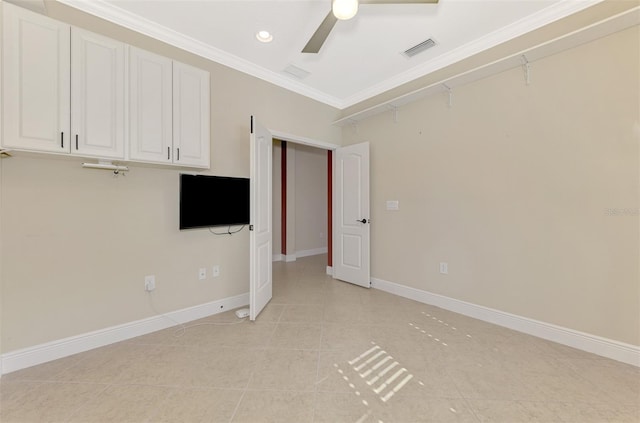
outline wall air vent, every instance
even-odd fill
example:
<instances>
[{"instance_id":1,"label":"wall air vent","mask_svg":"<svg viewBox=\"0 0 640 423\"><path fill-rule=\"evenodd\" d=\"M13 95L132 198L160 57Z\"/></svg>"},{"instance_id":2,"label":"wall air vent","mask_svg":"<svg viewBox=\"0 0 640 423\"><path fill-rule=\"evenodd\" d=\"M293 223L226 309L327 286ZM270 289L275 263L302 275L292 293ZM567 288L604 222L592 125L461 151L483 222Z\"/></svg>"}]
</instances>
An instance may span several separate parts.
<instances>
[{"instance_id":1,"label":"wall air vent","mask_svg":"<svg viewBox=\"0 0 640 423\"><path fill-rule=\"evenodd\" d=\"M310 75L310 72L307 71L296 66L291 64L284 69L283 68L283 72L298 79L303 79Z\"/></svg>"},{"instance_id":2,"label":"wall air vent","mask_svg":"<svg viewBox=\"0 0 640 423\"><path fill-rule=\"evenodd\" d=\"M436 42L432 39L430 38L408 49L403 52L404 55L410 58L415 56L416 55L425 51L430 48L436 46Z\"/></svg>"}]
</instances>

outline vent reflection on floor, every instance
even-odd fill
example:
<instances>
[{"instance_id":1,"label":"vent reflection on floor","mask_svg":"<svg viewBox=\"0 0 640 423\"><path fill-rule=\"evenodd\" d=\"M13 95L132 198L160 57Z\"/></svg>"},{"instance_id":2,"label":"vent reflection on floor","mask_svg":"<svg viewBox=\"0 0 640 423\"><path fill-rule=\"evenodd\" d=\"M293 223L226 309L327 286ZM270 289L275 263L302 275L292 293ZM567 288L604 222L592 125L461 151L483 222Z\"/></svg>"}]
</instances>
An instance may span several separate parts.
<instances>
[{"instance_id":1,"label":"vent reflection on floor","mask_svg":"<svg viewBox=\"0 0 640 423\"><path fill-rule=\"evenodd\" d=\"M353 391L356 396L361 397L362 393L358 388L357 384L373 393L382 403L386 403L408 383L414 376L404 367L383 349L374 342L370 342L373 346L368 350L351 360L347 362L351 368L360 379L352 380L340 366L340 365L334 362L334 367L343 379ZM356 423L363 423L373 412L371 406L366 399L361 399L362 404L368 409ZM384 423L381 419L377 423ZM363 381L367 385L361 385ZM419 385L424 385L420 381Z\"/></svg>"}]
</instances>

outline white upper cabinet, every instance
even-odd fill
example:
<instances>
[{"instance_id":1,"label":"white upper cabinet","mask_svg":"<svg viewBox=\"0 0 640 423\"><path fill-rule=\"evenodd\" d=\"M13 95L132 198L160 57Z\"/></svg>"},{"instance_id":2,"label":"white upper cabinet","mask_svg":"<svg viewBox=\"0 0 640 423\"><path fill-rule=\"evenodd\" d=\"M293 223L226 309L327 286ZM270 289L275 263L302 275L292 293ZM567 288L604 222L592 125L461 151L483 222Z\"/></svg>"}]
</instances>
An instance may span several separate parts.
<instances>
[{"instance_id":1,"label":"white upper cabinet","mask_svg":"<svg viewBox=\"0 0 640 423\"><path fill-rule=\"evenodd\" d=\"M6 148L92 157L176 165L188 167L210 168L210 85L208 72L82 29L74 27L13 5L0 1L3 10L2 95L3 125L2 146Z\"/></svg>"},{"instance_id":2,"label":"white upper cabinet","mask_svg":"<svg viewBox=\"0 0 640 423\"><path fill-rule=\"evenodd\" d=\"M4 118L2 143L5 147L52 152L69 153L71 140L70 127L70 26L9 4L5 2L3 12L3 35L4 39L3 58L3 108Z\"/></svg>"},{"instance_id":3,"label":"white upper cabinet","mask_svg":"<svg viewBox=\"0 0 640 423\"><path fill-rule=\"evenodd\" d=\"M210 107L209 72L181 63L173 61L173 133L174 163L187 166L210 167Z\"/></svg>"},{"instance_id":4,"label":"white upper cabinet","mask_svg":"<svg viewBox=\"0 0 640 423\"><path fill-rule=\"evenodd\" d=\"M172 60L134 47L129 47L129 159L134 160L163 163L172 163L173 154L172 133Z\"/></svg>"},{"instance_id":5,"label":"white upper cabinet","mask_svg":"<svg viewBox=\"0 0 640 423\"><path fill-rule=\"evenodd\" d=\"M125 116L124 105L124 44L120 42L74 27L71 32L71 73L72 77L71 94L71 128L73 136L71 150L72 154L105 158L124 158L124 120Z\"/></svg>"},{"instance_id":6,"label":"white upper cabinet","mask_svg":"<svg viewBox=\"0 0 640 423\"><path fill-rule=\"evenodd\" d=\"M209 150L210 139L209 118L209 73L202 70L135 47L128 47L129 69L129 160L171 164L193 167L209 168L210 163Z\"/></svg>"}]
</instances>

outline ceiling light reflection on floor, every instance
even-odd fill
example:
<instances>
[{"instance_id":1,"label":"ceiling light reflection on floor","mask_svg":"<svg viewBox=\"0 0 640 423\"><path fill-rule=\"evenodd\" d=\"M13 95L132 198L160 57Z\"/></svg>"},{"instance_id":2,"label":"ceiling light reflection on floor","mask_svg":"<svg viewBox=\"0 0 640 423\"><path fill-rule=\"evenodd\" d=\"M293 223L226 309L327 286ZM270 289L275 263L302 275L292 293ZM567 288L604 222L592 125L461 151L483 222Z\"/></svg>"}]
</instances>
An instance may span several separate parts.
<instances>
[{"instance_id":1,"label":"ceiling light reflection on floor","mask_svg":"<svg viewBox=\"0 0 640 423\"><path fill-rule=\"evenodd\" d=\"M363 423L373 414L375 409L387 403L394 395L402 390L414 377L411 373L383 349L373 341L372 347L347 362L351 369L343 369L338 363L334 363L333 367L346 383L362 404L367 408L367 410L355 423ZM363 380L367 385L359 385L365 387L380 400L373 403L362 397L362 392L358 388L359 380ZM361 377L349 379L348 372L354 372ZM418 381L419 386L424 386L423 381ZM378 418L377 423L385 423Z\"/></svg>"},{"instance_id":2,"label":"ceiling light reflection on floor","mask_svg":"<svg viewBox=\"0 0 640 423\"><path fill-rule=\"evenodd\" d=\"M457 330L457 328L453 326L451 326L446 322L437 318L437 316L433 316L430 314L423 311L423 312L420 313L426 316L426 317L430 317L433 320L435 320L441 324L442 324L445 326L449 327L453 330Z\"/></svg>"},{"instance_id":3,"label":"ceiling light reflection on floor","mask_svg":"<svg viewBox=\"0 0 640 423\"><path fill-rule=\"evenodd\" d=\"M364 378L368 376L374 371L376 370L387 362L393 359L391 356L386 356L385 358L377 363L372 367L359 375L363 378Z\"/></svg>"},{"instance_id":4,"label":"ceiling light reflection on floor","mask_svg":"<svg viewBox=\"0 0 640 423\"><path fill-rule=\"evenodd\" d=\"M399 365L398 361L394 361L393 363L384 369L370 380L366 381L366 383L370 386L377 382L380 378L385 376L386 374L387 373L395 367Z\"/></svg>"},{"instance_id":5,"label":"ceiling light reflection on floor","mask_svg":"<svg viewBox=\"0 0 640 423\"><path fill-rule=\"evenodd\" d=\"M433 336L432 334L428 333L424 330L421 330L419 327L412 323L409 323L409 325L423 334L425 334L430 338L431 338L436 342L437 342L446 347L449 345L438 338Z\"/></svg>"}]
</instances>

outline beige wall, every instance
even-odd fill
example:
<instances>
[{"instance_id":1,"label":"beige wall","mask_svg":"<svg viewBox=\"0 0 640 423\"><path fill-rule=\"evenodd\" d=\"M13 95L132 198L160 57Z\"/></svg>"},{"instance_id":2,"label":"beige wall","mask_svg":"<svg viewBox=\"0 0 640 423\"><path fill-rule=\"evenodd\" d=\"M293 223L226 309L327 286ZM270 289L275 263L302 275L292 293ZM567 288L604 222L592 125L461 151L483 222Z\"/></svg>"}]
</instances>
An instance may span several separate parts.
<instances>
[{"instance_id":1,"label":"beige wall","mask_svg":"<svg viewBox=\"0 0 640 423\"><path fill-rule=\"evenodd\" d=\"M272 249L273 255L277 255L281 254L282 243L281 240L281 215L282 211L281 202L282 197L281 194L281 149L282 143L278 140L274 140L273 147L272 178Z\"/></svg>"},{"instance_id":2,"label":"beige wall","mask_svg":"<svg viewBox=\"0 0 640 423\"><path fill-rule=\"evenodd\" d=\"M295 196L296 192L296 180L295 176L296 160L296 151L292 143L287 143L286 154L287 189L286 208L287 214L286 227L286 256L295 257L296 247L296 234L295 230L296 226L296 215L297 217L296 206L297 202Z\"/></svg>"},{"instance_id":3,"label":"beige wall","mask_svg":"<svg viewBox=\"0 0 640 423\"><path fill-rule=\"evenodd\" d=\"M533 63L530 86L526 86L522 69L514 69L454 90L454 106L448 109L446 95L434 96L401 108L397 125L389 112L358 123L357 133L351 126L343 129L344 145L365 141L371 142L372 230L372 276L393 282L623 342L640 346L639 205L639 77L639 31L636 27ZM400 200L400 211L385 211L384 200ZM438 262L449 262L449 275L439 274ZM626 209L613 217L608 209Z\"/></svg>"},{"instance_id":4,"label":"beige wall","mask_svg":"<svg viewBox=\"0 0 640 423\"><path fill-rule=\"evenodd\" d=\"M296 144L294 146L296 155L295 168L295 193L296 209L295 222L296 252L301 252L318 249L327 248L327 150Z\"/></svg>"},{"instance_id":5,"label":"beige wall","mask_svg":"<svg viewBox=\"0 0 640 423\"><path fill-rule=\"evenodd\" d=\"M327 247L327 157L327 151L288 141L287 146L287 214L287 254L293 256L298 252L318 249ZM281 141L275 141L273 156L273 255L281 254Z\"/></svg>"},{"instance_id":6,"label":"beige wall","mask_svg":"<svg viewBox=\"0 0 640 423\"><path fill-rule=\"evenodd\" d=\"M41 155L18 154L2 162L0 225L3 248L1 256L1 352L7 352L144 318L154 315L143 287L145 275L155 274L157 287L152 296L157 311L167 312L248 292L248 230L233 236L214 236L206 230L178 231L178 169L131 165L131 172L116 178L111 173L80 168L82 160ZM337 144L341 141L341 130L332 126L337 110L257 79L52 2L49 7L52 17L208 70L211 78L211 175L249 176L249 117L253 114L270 129ZM205 281L197 280L198 267L207 267L209 278ZM221 276L215 279L210 278L213 264L221 265Z\"/></svg>"}]
</instances>

